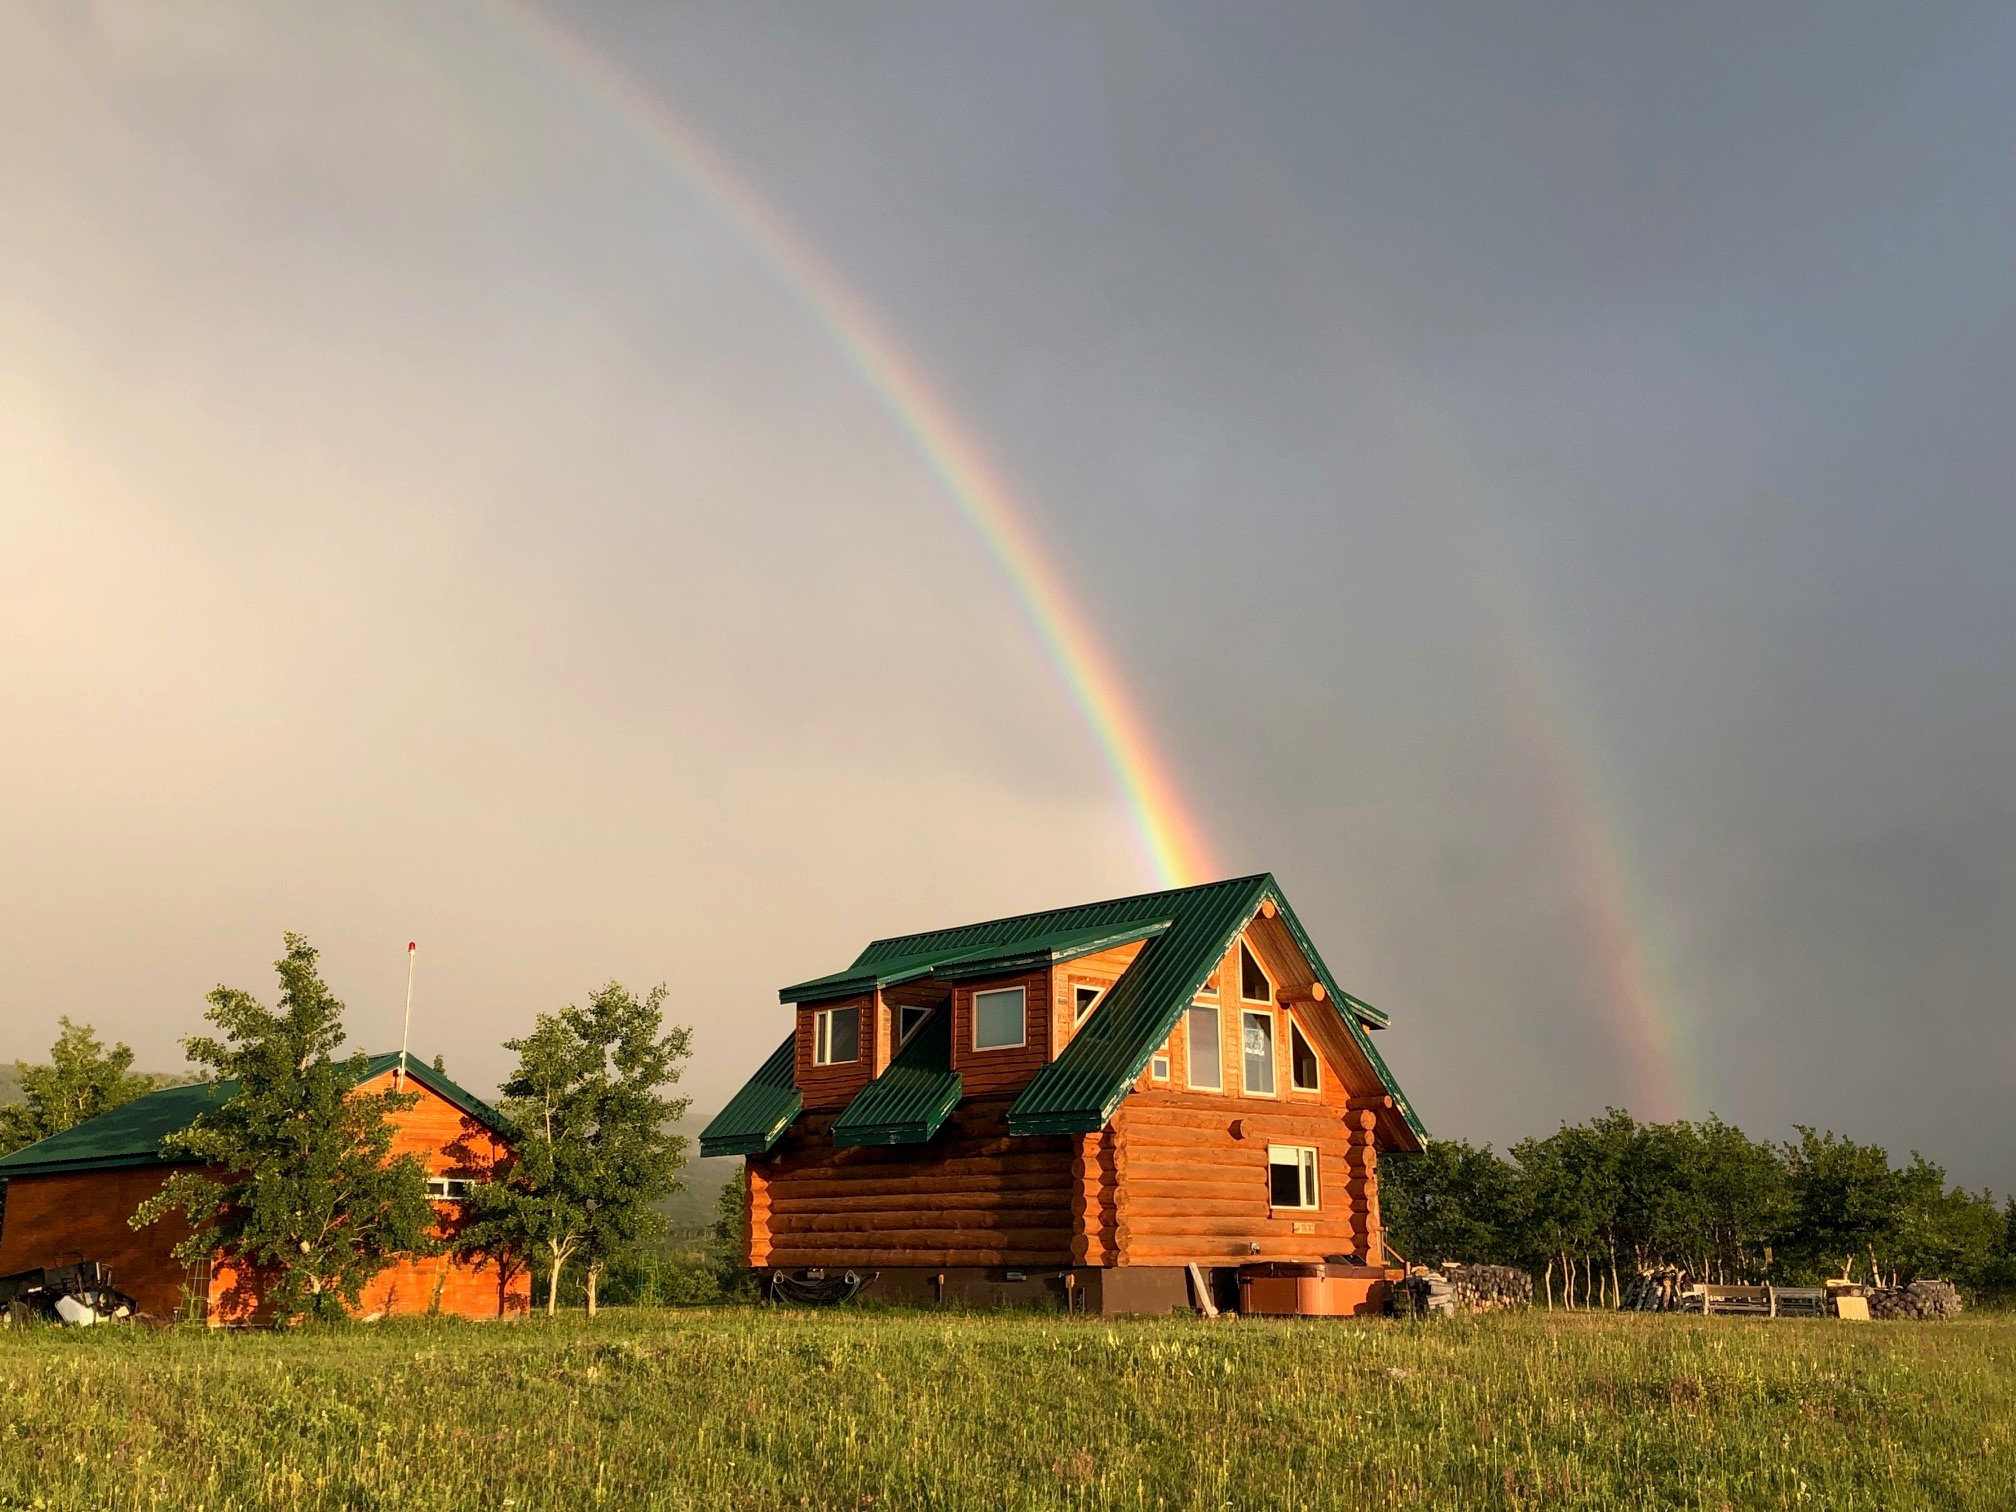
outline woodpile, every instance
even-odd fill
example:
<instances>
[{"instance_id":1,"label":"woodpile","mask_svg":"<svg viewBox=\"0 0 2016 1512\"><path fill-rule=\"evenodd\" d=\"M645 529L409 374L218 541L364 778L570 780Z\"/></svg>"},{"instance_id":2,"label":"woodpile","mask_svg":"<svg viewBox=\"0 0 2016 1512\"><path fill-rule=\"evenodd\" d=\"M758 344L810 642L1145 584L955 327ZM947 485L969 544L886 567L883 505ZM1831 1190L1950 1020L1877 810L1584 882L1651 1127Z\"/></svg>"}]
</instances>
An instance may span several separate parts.
<instances>
[{"instance_id":1,"label":"woodpile","mask_svg":"<svg viewBox=\"0 0 2016 1512\"><path fill-rule=\"evenodd\" d=\"M1870 1289L1866 1294L1871 1317L1881 1319L1944 1320L1958 1317L1963 1309L1958 1290L1947 1281L1921 1280L1901 1288Z\"/></svg>"},{"instance_id":2,"label":"woodpile","mask_svg":"<svg viewBox=\"0 0 2016 1512\"><path fill-rule=\"evenodd\" d=\"M1640 1272L1626 1284L1619 1310L1656 1312L1677 1310L1688 1287L1687 1273L1678 1267L1664 1267Z\"/></svg>"},{"instance_id":3,"label":"woodpile","mask_svg":"<svg viewBox=\"0 0 2016 1512\"><path fill-rule=\"evenodd\" d=\"M1532 1306L1534 1290L1531 1274L1515 1267L1445 1263L1437 1269L1418 1267L1411 1269L1404 1286L1415 1313L1424 1315L1471 1314Z\"/></svg>"}]
</instances>

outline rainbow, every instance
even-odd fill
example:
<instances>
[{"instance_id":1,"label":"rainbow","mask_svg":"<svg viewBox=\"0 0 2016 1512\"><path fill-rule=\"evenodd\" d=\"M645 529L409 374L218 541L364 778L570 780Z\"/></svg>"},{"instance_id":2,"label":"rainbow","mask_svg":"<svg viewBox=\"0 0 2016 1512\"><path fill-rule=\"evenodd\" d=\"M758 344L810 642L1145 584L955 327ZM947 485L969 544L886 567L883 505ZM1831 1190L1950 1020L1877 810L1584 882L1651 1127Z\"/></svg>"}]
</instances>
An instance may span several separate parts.
<instances>
[{"instance_id":1,"label":"rainbow","mask_svg":"<svg viewBox=\"0 0 2016 1512\"><path fill-rule=\"evenodd\" d=\"M1123 680L1064 576L1046 554L1004 474L891 331L766 199L676 112L552 16L526 0L488 0L487 11L539 63L555 69L663 165L824 336L945 492L995 565L1080 714L1121 794L1144 866L1158 886L1184 885L1217 875L1210 851ZM1665 966L1647 887L1635 864L1621 805L1606 780L1596 733L1575 716L1565 655L1548 655L1541 616L1517 586L1516 558L1486 503L1490 490L1432 422L1433 407L1419 397L1402 397L1392 417L1410 436L1409 452L1428 473L1426 494L1449 511L1451 540L1470 563L1501 631L1486 648L1514 726L1547 768L1583 919L1587 963L1611 1031L1631 1064L1635 1105L1654 1118L1686 1115L1705 1107L1683 996ZM1277 227L1296 220L1293 189L1268 195L1274 172L1268 153L1256 154L1254 190L1275 203ZM1387 393L1406 390L1401 368L1384 364Z\"/></svg>"},{"instance_id":2,"label":"rainbow","mask_svg":"<svg viewBox=\"0 0 2016 1512\"><path fill-rule=\"evenodd\" d=\"M1003 473L883 322L835 273L785 218L666 103L647 92L581 39L540 9L511 0L490 0L489 11L533 51L560 70L680 179L721 228L828 339L833 348L941 486L1000 572L1035 637L1074 703L1122 795L1142 861L1158 887L1189 885L1216 876L1211 853L1122 678L1065 578L1043 549Z\"/></svg>"}]
</instances>

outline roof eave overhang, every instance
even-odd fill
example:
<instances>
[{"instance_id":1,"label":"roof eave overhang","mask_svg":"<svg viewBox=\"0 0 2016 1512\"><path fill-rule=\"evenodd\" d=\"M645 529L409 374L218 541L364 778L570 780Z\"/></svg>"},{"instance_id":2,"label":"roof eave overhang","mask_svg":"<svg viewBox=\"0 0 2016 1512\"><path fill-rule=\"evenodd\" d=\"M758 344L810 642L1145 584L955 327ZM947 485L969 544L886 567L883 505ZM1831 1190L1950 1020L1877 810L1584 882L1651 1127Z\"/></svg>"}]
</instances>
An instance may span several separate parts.
<instances>
[{"instance_id":1,"label":"roof eave overhang","mask_svg":"<svg viewBox=\"0 0 2016 1512\"><path fill-rule=\"evenodd\" d=\"M764 1155L778 1143L803 1110L803 1094L795 1094L787 1112L764 1133L741 1133L710 1137L704 1131L699 1138L702 1157Z\"/></svg>"}]
</instances>

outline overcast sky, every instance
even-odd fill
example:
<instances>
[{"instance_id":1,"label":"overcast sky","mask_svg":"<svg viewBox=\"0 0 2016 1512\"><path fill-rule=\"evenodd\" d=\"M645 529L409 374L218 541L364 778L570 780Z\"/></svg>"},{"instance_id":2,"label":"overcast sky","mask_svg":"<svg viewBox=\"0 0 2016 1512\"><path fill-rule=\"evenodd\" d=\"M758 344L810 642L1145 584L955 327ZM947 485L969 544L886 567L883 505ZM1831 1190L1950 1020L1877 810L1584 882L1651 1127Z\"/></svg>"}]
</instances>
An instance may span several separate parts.
<instances>
[{"instance_id":1,"label":"overcast sky","mask_svg":"<svg viewBox=\"0 0 2016 1512\"><path fill-rule=\"evenodd\" d=\"M608 71L676 110L890 329L993 457L1127 679L1224 874L1274 870L1340 979L1393 1016L1381 1046L1432 1132L1504 1143L1602 1109L1721 1115L1775 1138L1806 1122L1925 1152L1969 1184L2016 1188L2016 274L2016 12L1997 4L1274 6L660 3L575 7L564 23ZM406 940L421 941L414 1047L484 1090L508 1067L499 1041L608 978L671 984L674 1016L696 1026L693 1097L718 1106L786 1029L777 986L844 965L869 938L1149 887L1112 775L996 567L873 392L578 62L500 4L261 4L14 4L0 25L0 1056L40 1056L66 1012L170 1068L219 980L269 993L283 929L309 934L364 1046L396 1047Z\"/></svg>"}]
</instances>

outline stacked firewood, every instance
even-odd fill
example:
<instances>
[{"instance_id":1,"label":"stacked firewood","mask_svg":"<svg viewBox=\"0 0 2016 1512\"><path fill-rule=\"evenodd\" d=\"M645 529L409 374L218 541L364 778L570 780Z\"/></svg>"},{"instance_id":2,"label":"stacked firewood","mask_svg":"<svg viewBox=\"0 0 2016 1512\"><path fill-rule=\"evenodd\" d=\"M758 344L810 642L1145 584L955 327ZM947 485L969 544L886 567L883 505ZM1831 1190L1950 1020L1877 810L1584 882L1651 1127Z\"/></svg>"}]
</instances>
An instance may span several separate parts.
<instances>
[{"instance_id":1,"label":"stacked firewood","mask_svg":"<svg viewBox=\"0 0 2016 1512\"><path fill-rule=\"evenodd\" d=\"M1950 1282L1922 1280L1901 1288L1871 1289L1867 1294L1870 1316L1881 1319L1945 1320L1959 1316L1963 1308L1958 1291Z\"/></svg>"},{"instance_id":2,"label":"stacked firewood","mask_svg":"<svg viewBox=\"0 0 2016 1512\"><path fill-rule=\"evenodd\" d=\"M1533 1305L1533 1283L1529 1272L1513 1267L1445 1262L1439 1269L1414 1268L1406 1281L1407 1294L1416 1313L1430 1315L1462 1313L1474 1314Z\"/></svg>"},{"instance_id":3,"label":"stacked firewood","mask_svg":"<svg viewBox=\"0 0 2016 1512\"><path fill-rule=\"evenodd\" d=\"M1639 1272L1625 1286L1619 1310L1636 1311L1672 1311L1679 1307L1688 1284L1687 1273L1678 1267L1662 1267Z\"/></svg>"}]
</instances>

